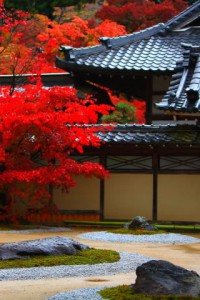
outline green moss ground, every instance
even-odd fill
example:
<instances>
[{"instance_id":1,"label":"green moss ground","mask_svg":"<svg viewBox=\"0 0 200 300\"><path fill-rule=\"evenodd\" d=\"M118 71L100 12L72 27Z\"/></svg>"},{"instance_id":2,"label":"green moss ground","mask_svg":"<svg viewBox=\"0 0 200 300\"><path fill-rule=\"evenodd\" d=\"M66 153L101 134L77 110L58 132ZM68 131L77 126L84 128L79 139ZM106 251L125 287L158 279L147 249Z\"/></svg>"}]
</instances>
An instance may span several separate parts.
<instances>
[{"instance_id":1,"label":"green moss ground","mask_svg":"<svg viewBox=\"0 0 200 300\"><path fill-rule=\"evenodd\" d=\"M144 229L133 230L125 228L120 228L116 229L112 229L106 230L109 232L119 234L125 234L142 235L152 235L154 234L167 233L163 230L154 231L142 230Z\"/></svg>"},{"instance_id":2,"label":"green moss ground","mask_svg":"<svg viewBox=\"0 0 200 300\"><path fill-rule=\"evenodd\" d=\"M116 287L112 288L107 288L103 290L99 291L99 293L104 299L115 300L190 300L194 299L196 300L200 300L200 297L180 296L171 296L173 295L163 296L148 295L134 294L134 293L130 286L124 285Z\"/></svg>"},{"instance_id":3,"label":"green moss ground","mask_svg":"<svg viewBox=\"0 0 200 300\"><path fill-rule=\"evenodd\" d=\"M111 263L119 261L120 257L119 253L115 251L111 250L88 249L86 250L78 251L76 255L49 256L32 256L31 259L20 259L8 260L0 261L0 269L11 268L25 268L47 266L70 265L98 264L101 263Z\"/></svg>"}]
</instances>

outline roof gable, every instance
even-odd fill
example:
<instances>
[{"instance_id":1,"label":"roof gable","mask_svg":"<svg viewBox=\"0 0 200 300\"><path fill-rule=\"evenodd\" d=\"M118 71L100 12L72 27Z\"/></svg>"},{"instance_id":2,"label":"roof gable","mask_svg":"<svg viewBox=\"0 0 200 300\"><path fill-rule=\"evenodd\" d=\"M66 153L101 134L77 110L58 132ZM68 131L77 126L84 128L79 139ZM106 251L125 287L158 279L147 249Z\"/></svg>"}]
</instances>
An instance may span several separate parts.
<instances>
[{"instance_id":1,"label":"roof gable","mask_svg":"<svg viewBox=\"0 0 200 300\"><path fill-rule=\"evenodd\" d=\"M157 108L168 112L172 112L175 114L185 113L194 114L200 113L200 46L194 46L191 44L182 44L183 52L183 60L177 61L176 72L172 77L172 80L169 88L166 94L160 103L155 104Z\"/></svg>"}]
</instances>

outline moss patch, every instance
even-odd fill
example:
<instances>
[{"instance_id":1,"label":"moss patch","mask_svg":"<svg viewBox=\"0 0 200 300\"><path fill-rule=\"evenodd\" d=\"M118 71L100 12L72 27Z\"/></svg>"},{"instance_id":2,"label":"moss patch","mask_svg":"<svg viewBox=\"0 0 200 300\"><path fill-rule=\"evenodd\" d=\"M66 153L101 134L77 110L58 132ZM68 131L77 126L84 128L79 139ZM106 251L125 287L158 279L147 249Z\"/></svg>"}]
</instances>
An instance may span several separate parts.
<instances>
[{"instance_id":1,"label":"moss patch","mask_svg":"<svg viewBox=\"0 0 200 300\"><path fill-rule=\"evenodd\" d=\"M167 233L163 230L150 231L142 229L135 230L124 228L120 228L116 229L111 229L107 231L111 233L124 234L141 235L151 235L156 234Z\"/></svg>"},{"instance_id":2,"label":"moss patch","mask_svg":"<svg viewBox=\"0 0 200 300\"><path fill-rule=\"evenodd\" d=\"M11 268L26 268L35 267L47 266L70 265L80 265L91 264L107 263L111 263L119 261L120 257L119 253L115 251L111 250L87 249L86 250L78 251L76 255L49 256L32 256L31 259L20 259L8 260L0 261L0 269Z\"/></svg>"},{"instance_id":3,"label":"moss patch","mask_svg":"<svg viewBox=\"0 0 200 300\"><path fill-rule=\"evenodd\" d=\"M134 293L130 286L125 285L121 285L123 286L120 286L112 288L107 288L98 292L104 299L115 300L190 300L194 299L196 300L200 300L200 297L180 296L175 296L169 295L165 296L159 295L158 296L154 295L148 295L134 294Z\"/></svg>"}]
</instances>

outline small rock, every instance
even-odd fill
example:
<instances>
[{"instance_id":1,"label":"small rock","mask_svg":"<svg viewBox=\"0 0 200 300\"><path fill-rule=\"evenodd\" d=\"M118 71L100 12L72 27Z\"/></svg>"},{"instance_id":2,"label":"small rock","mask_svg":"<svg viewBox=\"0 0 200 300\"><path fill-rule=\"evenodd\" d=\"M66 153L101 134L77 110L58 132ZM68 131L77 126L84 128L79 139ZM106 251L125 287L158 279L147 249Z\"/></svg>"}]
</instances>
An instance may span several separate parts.
<instances>
[{"instance_id":1,"label":"small rock","mask_svg":"<svg viewBox=\"0 0 200 300\"><path fill-rule=\"evenodd\" d=\"M145 217L139 216L137 216L133 218L129 223L125 225L125 228L136 230L141 229L152 231L157 231L157 228L154 226L150 225Z\"/></svg>"}]
</instances>

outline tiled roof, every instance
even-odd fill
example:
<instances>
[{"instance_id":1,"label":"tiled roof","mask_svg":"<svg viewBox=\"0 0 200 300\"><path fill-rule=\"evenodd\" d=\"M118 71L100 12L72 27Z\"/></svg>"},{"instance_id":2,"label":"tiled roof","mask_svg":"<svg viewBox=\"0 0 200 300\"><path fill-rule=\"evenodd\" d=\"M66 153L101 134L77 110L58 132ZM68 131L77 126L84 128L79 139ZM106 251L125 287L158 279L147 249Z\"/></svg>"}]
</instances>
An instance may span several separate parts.
<instances>
[{"instance_id":1,"label":"tiled roof","mask_svg":"<svg viewBox=\"0 0 200 300\"><path fill-rule=\"evenodd\" d=\"M160 103L155 104L157 108L166 111L170 111L178 113L200 113L200 46L194 46L190 44L182 44L183 50L183 60L178 62L177 61L176 73L172 76L172 80L169 88L166 94Z\"/></svg>"},{"instance_id":2,"label":"tiled roof","mask_svg":"<svg viewBox=\"0 0 200 300\"><path fill-rule=\"evenodd\" d=\"M137 145L143 145L147 144L154 145L186 145L190 146L195 145L200 145L200 126L194 125L141 125L131 124L119 125L114 125L114 127L110 130L99 130L98 135L103 142L107 143L120 143L125 144L129 143Z\"/></svg>"},{"instance_id":3,"label":"tiled roof","mask_svg":"<svg viewBox=\"0 0 200 300\"><path fill-rule=\"evenodd\" d=\"M56 58L56 66L69 71L77 70L94 70L102 72L107 71L111 72L124 70L129 71L173 71L176 65L177 60L181 59L183 50L182 51L181 43L191 43L200 46L200 27L188 28L170 32L166 34L162 34L165 27L162 23L142 31L128 35L116 38L102 39L103 45L77 49L68 47L61 47L61 52L62 50L65 56L65 59Z\"/></svg>"},{"instance_id":4,"label":"tiled roof","mask_svg":"<svg viewBox=\"0 0 200 300\"><path fill-rule=\"evenodd\" d=\"M126 35L113 38L102 37L100 40L101 41L101 45L83 48L74 48L66 46L62 46L60 50L64 53L64 58L56 57L56 66L67 71L73 71L77 70L81 71L102 72L112 72L124 70L128 72L135 71L173 71L176 65L177 60L182 59L183 52L180 43L191 43L200 46L200 41L199 37L200 33L200 27L184 28L184 26L188 25L196 19L200 18L200 0L198 0L191 6L164 24L161 23L141 31Z\"/></svg>"}]
</instances>

